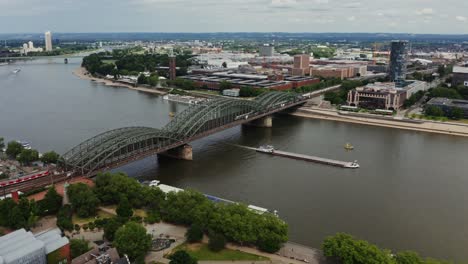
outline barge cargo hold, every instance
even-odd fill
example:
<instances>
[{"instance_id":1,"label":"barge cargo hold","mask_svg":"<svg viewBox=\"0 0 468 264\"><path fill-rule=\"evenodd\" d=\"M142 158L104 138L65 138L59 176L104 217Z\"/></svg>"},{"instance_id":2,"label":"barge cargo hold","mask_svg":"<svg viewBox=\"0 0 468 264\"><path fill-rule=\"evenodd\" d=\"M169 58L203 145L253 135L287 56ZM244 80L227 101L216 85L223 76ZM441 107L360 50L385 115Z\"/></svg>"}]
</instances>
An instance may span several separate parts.
<instances>
[{"instance_id":1,"label":"barge cargo hold","mask_svg":"<svg viewBox=\"0 0 468 264\"><path fill-rule=\"evenodd\" d=\"M324 158L313 156L299 154L282 151L276 150L271 146L261 146L255 150L258 152L278 156L290 158L300 160L312 162L329 165L338 167L356 169L360 167L357 161L351 162L342 161Z\"/></svg>"}]
</instances>

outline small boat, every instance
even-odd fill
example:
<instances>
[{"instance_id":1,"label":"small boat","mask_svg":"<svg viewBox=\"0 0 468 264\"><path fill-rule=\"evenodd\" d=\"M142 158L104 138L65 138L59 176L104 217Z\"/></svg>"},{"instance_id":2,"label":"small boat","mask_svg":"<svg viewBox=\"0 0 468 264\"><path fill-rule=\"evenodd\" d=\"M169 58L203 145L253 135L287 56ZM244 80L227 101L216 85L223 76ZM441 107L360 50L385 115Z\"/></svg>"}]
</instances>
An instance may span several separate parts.
<instances>
[{"instance_id":1,"label":"small boat","mask_svg":"<svg viewBox=\"0 0 468 264\"><path fill-rule=\"evenodd\" d=\"M264 145L260 146L260 147L256 149L256 151L266 153L273 153L275 150L273 146L269 145Z\"/></svg>"},{"instance_id":2,"label":"small boat","mask_svg":"<svg viewBox=\"0 0 468 264\"><path fill-rule=\"evenodd\" d=\"M23 149L29 150L33 149L32 148L29 142L23 141L17 141L18 143L22 145Z\"/></svg>"},{"instance_id":3,"label":"small boat","mask_svg":"<svg viewBox=\"0 0 468 264\"><path fill-rule=\"evenodd\" d=\"M354 168L352 169L360 168L360 166L357 162L357 160L353 161L355 162L351 162L351 163L344 166L346 168Z\"/></svg>"},{"instance_id":4,"label":"small boat","mask_svg":"<svg viewBox=\"0 0 468 264\"><path fill-rule=\"evenodd\" d=\"M345 149L348 150L353 150L354 148L354 146L349 143L346 143L344 146Z\"/></svg>"},{"instance_id":5,"label":"small boat","mask_svg":"<svg viewBox=\"0 0 468 264\"><path fill-rule=\"evenodd\" d=\"M18 68L18 69L13 70L12 73L16 74L22 70Z\"/></svg>"}]
</instances>

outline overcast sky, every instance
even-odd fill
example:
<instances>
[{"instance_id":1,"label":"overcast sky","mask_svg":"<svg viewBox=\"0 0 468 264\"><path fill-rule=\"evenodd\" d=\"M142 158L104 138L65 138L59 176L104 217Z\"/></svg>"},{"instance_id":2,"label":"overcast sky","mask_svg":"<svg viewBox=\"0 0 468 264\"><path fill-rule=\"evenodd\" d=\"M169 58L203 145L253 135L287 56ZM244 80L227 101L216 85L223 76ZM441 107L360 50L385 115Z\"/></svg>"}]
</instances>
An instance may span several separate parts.
<instances>
[{"instance_id":1,"label":"overcast sky","mask_svg":"<svg viewBox=\"0 0 468 264\"><path fill-rule=\"evenodd\" d=\"M29 33L50 30L57 32L383 32L468 34L468 0L0 0L0 33Z\"/></svg>"}]
</instances>

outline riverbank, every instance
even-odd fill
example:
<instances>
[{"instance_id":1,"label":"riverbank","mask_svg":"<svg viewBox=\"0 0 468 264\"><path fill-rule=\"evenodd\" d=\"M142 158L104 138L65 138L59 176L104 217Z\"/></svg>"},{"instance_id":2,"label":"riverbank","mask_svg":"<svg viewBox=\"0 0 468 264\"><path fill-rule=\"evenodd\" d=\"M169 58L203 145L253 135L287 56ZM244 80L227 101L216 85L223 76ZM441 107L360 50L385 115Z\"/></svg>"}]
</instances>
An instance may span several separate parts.
<instances>
[{"instance_id":1,"label":"riverbank","mask_svg":"<svg viewBox=\"0 0 468 264\"><path fill-rule=\"evenodd\" d=\"M133 90L150 93L154 94L163 95L167 94L167 92L159 91L160 90L151 89L143 87L134 86L106 79L98 78L90 75L85 68L81 67L79 67L73 71L73 74L79 78L85 80L89 80L104 84L104 85L108 86L117 87L122 87L127 88Z\"/></svg>"},{"instance_id":2,"label":"riverbank","mask_svg":"<svg viewBox=\"0 0 468 264\"><path fill-rule=\"evenodd\" d=\"M350 116L342 115L336 111L318 109L303 107L292 113L291 115L309 118L342 122L352 123L365 125L385 127L399 129L416 131L449 135L468 137L468 126L448 123L423 121L420 123L406 122L402 120L397 120L379 119L367 117Z\"/></svg>"}]
</instances>

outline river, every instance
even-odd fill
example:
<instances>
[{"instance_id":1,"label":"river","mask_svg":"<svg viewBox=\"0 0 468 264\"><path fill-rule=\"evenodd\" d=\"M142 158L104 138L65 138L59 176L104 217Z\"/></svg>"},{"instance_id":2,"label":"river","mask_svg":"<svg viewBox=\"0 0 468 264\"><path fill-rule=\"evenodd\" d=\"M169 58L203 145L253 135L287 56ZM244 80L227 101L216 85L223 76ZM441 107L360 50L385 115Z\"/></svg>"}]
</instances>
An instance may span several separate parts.
<instances>
[{"instance_id":1,"label":"river","mask_svg":"<svg viewBox=\"0 0 468 264\"><path fill-rule=\"evenodd\" d=\"M426 256L468 262L468 191L468 165L467 158L468 142L466 138L302 118L279 114L273 119L274 127L270 129L237 127L194 142L194 161L165 160L159 163L155 156L120 168L134 178L157 179L167 184L183 188L192 188L202 192L279 211L280 216L290 224L290 240L318 248L324 237L339 232L346 232L393 250L415 250ZM122 88L113 88L78 78L71 73L80 63L79 59L71 59L70 64L64 64L62 59L42 59L0 67L0 135L8 139L26 140L41 151L55 150L62 153L84 140L106 130L127 126L141 126L162 127L170 120L169 112L181 112L187 106L166 101L157 96ZM237 146L256 146L268 143L281 150L351 161L357 159L362 167L357 170L343 169L257 153ZM344 152L343 145L349 141L357 148L351 152ZM18 75L10 72L16 68L22 68Z\"/></svg>"}]
</instances>

